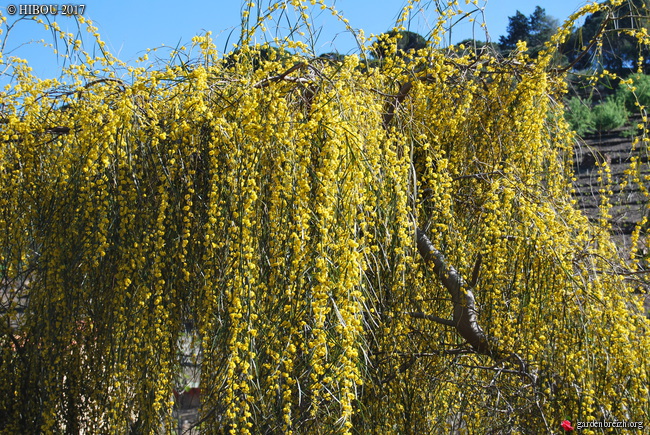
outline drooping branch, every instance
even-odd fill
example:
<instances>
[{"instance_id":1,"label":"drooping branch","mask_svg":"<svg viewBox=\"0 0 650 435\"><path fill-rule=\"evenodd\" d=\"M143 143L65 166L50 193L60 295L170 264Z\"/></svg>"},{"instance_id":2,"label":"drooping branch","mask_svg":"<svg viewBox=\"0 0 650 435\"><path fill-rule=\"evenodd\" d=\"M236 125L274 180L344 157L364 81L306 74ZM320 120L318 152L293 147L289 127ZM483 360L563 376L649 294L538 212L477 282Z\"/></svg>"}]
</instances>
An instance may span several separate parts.
<instances>
[{"instance_id":1,"label":"drooping branch","mask_svg":"<svg viewBox=\"0 0 650 435\"><path fill-rule=\"evenodd\" d=\"M423 231L417 228L416 233L417 248L425 262L432 264L434 273L450 294L453 302L453 325L461 336L466 340L477 353L494 356L495 350L491 347L489 339L479 324L474 295L472 289L454 267L448 264L442 253L436 249Z\"/></svg>"},{"instance_id":2,"label":"drooping branch","mask_svg":"<svg viewBox=\"0 0 650 435\"><path fill-rule=\"evenodd\" d=\"M583 57L590 52L601 38L606 29L607 25L612 21L611 16L611 12L608 11L606 16L596 34L591 40L588 46L583 49L579 54L573 61L572 63L560 69L555 70L557 74L563 74L568 71L572 70Z\"/></svg>"}]
</instances>

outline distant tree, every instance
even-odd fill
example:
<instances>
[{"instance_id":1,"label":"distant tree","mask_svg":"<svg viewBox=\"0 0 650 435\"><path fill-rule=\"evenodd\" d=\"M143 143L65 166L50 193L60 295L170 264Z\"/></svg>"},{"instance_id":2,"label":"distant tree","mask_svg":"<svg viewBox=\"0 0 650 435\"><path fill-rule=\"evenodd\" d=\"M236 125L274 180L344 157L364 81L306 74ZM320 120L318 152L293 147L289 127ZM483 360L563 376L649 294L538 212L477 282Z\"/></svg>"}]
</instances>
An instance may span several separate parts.
<instances>
[{"instance_id":1,"label":"distant tree","mask_svg":"<svg viewBox=\"0 0 650 435\"><path fill-rule=\"evenodd\" d=\"M507 29L507 36L500 36L499 41L499 46L502 51L511 51L515 48L518 41L527 40L530 33L530 26L529 19L524 14L517 10L516 14L508 18L509 22Z\"/></svg>"},{"instance_id":2,"label":"distant tree","mask_svg":"<svg viewBox=\"0 0 650 435\"><path fill-rule=\"evenodd\" d=\"M262 66L264 62L275 61L280 61L291 57L291 53L282 47L278 47L266 45L259 48L251 48L244 52L239 49L233 51L224 58L225 66L229 68L234 67L238 64L250 62L254 71Z\"/></svg>"},{"instance_id":3,"label":"distant tree","mask_svg":"<svg viewBox=\"0 0 650 435\"><path fill-rule=\"evenodd\" d=\"M545 10L539 6L537 6L534 12L529 16L530 32L528 43L530 47L542 47L553 35L559 26L558 20L546 14Z\"/></svg>"},{"instance_id":4,"label":"distant tree","mask_svg":"<svg viewBox=\"0 0 650 435\"><path fill-rule=\"evenodd\" d=\"M464 50L468 50L471 52L478 52L482 51L499 52L499 44L492 42L488 42L472 39L465 39L456 44L456 51L460 51L458 47L463 46Z\"/></svg>"},{"instance_id":5,"label":"distant tree","mask_svg":"<svg viewBox=\"0 0 650 435\"><path fill-rule=\"evenodd\" d=\"M611 13L600 11L587 16L583 25L577 28L565 45L564 53L576 70L588 69L597 65L603 68L624 76L634 71L640 57L644 58L642 66L646 73L650 72L650 51L647 47L639 45L636 39L628 33L619 32L619 29L647 29L650 24L647 15L650 8L650 0L631 0L625 2ZM602 41L602 45L586 43L597 39Z\"/></svg>"},{"instance_id":6,"label":"distant tree","mask_svg":"<svg viewBox=\"0 0 650 435\"><path fill-rule=\"evenodd\" d=\"M345 55L341 54L337 52L330 52L326 53L321 53L318 57L322 59L326 59L332 61L342 61L345 59Z\"/></svg>"},{"instance_id":7,"label":"distant tree","mask_svg":"<svg viewBox=\"0 0 650 435\"><path fill-rule=\"evenodd\" d=\"M545 42L549 40L559 25L558 20L546 14L545 10L538 5L532 14L527 17L518 10L514 16L509 17L509 23L507 29L507 35L499 38L499 49L506 54L510 52L516 48L516 44L520 41L525 41L528 45L531 56L536 57L539 52L543 47Z\"/></svg>"}]
</instances>

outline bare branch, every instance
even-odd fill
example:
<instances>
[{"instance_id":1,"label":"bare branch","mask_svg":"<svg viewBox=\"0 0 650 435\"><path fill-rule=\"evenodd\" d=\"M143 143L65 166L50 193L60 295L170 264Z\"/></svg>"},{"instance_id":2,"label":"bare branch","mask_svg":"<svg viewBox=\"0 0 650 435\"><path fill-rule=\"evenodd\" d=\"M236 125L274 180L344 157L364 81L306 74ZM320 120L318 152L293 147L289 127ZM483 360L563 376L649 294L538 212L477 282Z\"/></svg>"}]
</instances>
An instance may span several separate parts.
<instances>
[{"instance_id":1,"label":"bare branch","mask_svg":"<svg viewBox=\"0 0 650 435\"><path fill-rule=\"evenodd\" d=\"M270 83L275 82L282 80L292 81L302 83L307 83L311 80L304 78L287 77L289 74L308 65L304 62L299 62L294 65L290 68L284 72L278 75L266 78L262 80L253 86L255 88L262 88L268 86Z\"/></svg>"},{"instance_id":2,"label":"bare branch","mask_svg":"<svg viewBox=\"0 0 650 435\"><path fill-rule=\"evenodd\" d=\"M409 312L408 315L414 318L429 320L445 325L455 327L456 325L452 320L441 318L440 317L420 312Z\"/></svg>"},{"instance_id":3,"label":"bare branch","mask_svg":"<svg viewBox=\"0 0 650 435\"><path fill-rule=\"evenodd\" d=\"M471 280L469 285L473 289L476 285L480 271L480 267L482 262L482 255L479 253L476 260L472 274Z\"/></svg>"},{"instance_id":4,"label":"bare branch","mask_svg":"<svg viewBox=\"0 0 650 435\"><path fill-rule=\"evenodd\" d=\"M433 271L443 285L451 295L453 304L453 325L459 333L471 346L477 353L493 356L494 351L491 347L489 339L479 324L474 296L471 288L454 268L446 262L443 254L436 249L423 231L417 228L416 235L418 250L423 259L433 265Z\"/></svg>"},{"instance_id":5,"label":"bare branch","mask_svg":"<svg viewBox=\"0 0 650 435\"><path fill-rule=\"evenodd\" d=\"M596 34L591 40L589 45L584 49L580 53L573 61L572 63L565 67L554 71L559 74L562 74L572 69L585 55L591 51L591 50L601 38L607 26L611 20L611 15L608 11L607 17L603 21L600 28Z\"/></svg>"},{"instance_id":6,"label":"bare branch","mask_svg":"<svg viewBox=\"0 0 650 435\"><path fill-rule=\"evenodd\" d=\"M503 175L503 172L499 171L491 171L493 172L478 173L459 176L453 178L452 181L456 181L464 179L468 179L472 178L475 179L484 180L488 177L494 175Z\"/></svg>"}]
</instances>

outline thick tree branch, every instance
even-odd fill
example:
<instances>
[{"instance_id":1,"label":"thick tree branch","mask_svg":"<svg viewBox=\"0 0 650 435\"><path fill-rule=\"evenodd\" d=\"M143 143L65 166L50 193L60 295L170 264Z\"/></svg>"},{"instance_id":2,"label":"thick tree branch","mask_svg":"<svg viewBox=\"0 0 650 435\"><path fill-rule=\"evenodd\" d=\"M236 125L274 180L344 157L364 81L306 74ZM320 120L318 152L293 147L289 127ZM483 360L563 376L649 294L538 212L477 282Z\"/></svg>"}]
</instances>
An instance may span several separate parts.
<instances>
[{"instance_id":1,"label":"thick tree branch","mask_svg":"<svg viewBox=\"0 0 650 435\"><path fill-rule=\"evenodd\" d=\"M404 100L413 86L412 82L407 82L402 84L399 90L397 95L390 101L388 103L386 111L383 115L383 126L385 130L388 130L389 125L394 117L398 107Z\"/></svg>"},{"instance_id":2,"label":"thick tree branch","mask_svg":"<svg viewBox=\"0 0 650 435\"><path fill-rule=\"evenodd\" d=\"M481 354L493 356L494 350L490 345L490 341L478 322L475 299L471 288L454 268L446 262L443 254L436 249L423 231L417 228L416 235L418 251L425 261L433 265L433 271L440 281L450 294L453 302L453 325L461 336L468 342L475 351Z\"/></svg>"}]
</instances>

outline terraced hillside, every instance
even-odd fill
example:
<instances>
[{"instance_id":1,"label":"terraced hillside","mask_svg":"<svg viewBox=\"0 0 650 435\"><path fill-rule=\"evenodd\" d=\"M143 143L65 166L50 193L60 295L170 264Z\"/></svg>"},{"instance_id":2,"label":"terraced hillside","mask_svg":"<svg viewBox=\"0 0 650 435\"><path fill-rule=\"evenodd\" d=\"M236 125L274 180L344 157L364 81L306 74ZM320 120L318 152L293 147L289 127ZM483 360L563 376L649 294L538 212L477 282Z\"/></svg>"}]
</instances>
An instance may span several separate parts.
<instances>
[{"instance_id":1,"label":"terraced hillside","mask_svg":"<svg viewBox=\"0 0 650 435\"><path fill-rule=\"evenodd\" d=\"M606 162L610 165L612 178L611 187L614 194L612 201L613 206L610 213L613 230L620 249L629 250L630 245L629 240L636 223L640 221L644 212L644 198L639 186L633 183L627 184L623 190L619 187L626 177L625 171L630 165L631 159L635 157L644 163L648 163L648 153L642 150L632 150L632 139L625 134L627 128L621 128L610 132L588 135L577 142L575 150L576 176L575 188L579 205L591 219L597 219L599 215L599 190L601 185L599 181L599 163ZM641 175L650 175L650 171L645 164Z\"/></svg>"},{"instance_id":2,"label":"terraced hillside","mask_svg":"<svg viewBox=\"0 0 650 435\"><path fill-rule=\"evenodd\" d=\"M635 156L642 164L642 176L650 174L648 167L649 152L639 148L632 150L632 138L626 134L627 126L610 132L587 135L576 143L574 160L576 165L575 195L579 205L592 220L599 219L599 190L601 186L599 179L600 163L607 162L611 169L612 207L610 211L614 239L622 255L629 256L632 232L645 213L644 197L637 183L629 183L621 190L621 185L627 176L625 172ZM645 293L646 312L650 315L650 279L647 274L637 274L629 276L640 293ZM642 236L637 254L644 256L646 269L650 263L650 250L647 239Z\"/></svg>"}]
</instances>

